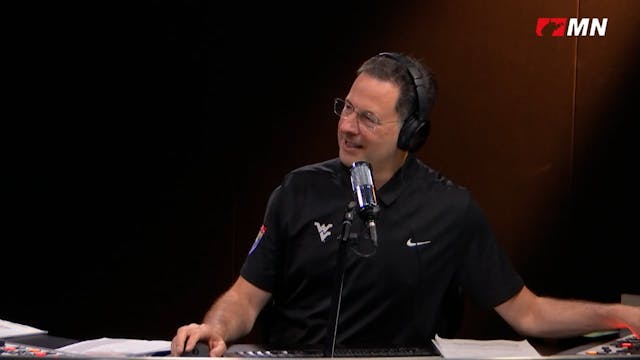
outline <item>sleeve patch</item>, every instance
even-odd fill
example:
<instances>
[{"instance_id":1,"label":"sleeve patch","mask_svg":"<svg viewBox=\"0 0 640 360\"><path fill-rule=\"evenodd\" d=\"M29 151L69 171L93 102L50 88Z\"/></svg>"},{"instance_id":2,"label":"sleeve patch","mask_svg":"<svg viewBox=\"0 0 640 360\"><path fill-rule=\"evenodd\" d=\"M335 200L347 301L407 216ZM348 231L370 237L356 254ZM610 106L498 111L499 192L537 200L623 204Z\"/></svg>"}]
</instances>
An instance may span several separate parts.
<instances>
[{"instance_id":1,"label":"sleeve patch","mask_svg":"<svg viewBox=\"0 0 640 360\"><path fill-rule=\"evenodd\" d=\"M250 250L249 249L249 254L250 254L255 250L262 239L264 234L266 231L266 226L263 224L260 228L258 233L256 237Z\"/></svg>"}]
</instances>

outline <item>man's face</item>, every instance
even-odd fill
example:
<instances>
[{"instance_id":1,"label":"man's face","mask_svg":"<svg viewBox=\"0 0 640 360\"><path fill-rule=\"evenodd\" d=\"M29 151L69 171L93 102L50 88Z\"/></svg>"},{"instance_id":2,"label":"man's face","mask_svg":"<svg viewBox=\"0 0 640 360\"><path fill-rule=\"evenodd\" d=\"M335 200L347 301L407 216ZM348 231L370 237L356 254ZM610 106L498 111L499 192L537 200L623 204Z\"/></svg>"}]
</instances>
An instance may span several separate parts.
<instances>
[{"instance_id":1,"label":"man's face","mask_svg":"<svg viewBox=\"0 0 640 360\"><path fill-rule=\"evenodd\" d=\"M345 99L346 105L338 124L337 135L339 147L339 158L344 165L349 166L356 160L365 160L370 162L374 170L395 170L402 164L398 162L400 150L396 146L401 123L395 107L399 94L399 87L392 82L382 81L362 72L355 80L348 94Z\"/></svg>"}]
</instances>

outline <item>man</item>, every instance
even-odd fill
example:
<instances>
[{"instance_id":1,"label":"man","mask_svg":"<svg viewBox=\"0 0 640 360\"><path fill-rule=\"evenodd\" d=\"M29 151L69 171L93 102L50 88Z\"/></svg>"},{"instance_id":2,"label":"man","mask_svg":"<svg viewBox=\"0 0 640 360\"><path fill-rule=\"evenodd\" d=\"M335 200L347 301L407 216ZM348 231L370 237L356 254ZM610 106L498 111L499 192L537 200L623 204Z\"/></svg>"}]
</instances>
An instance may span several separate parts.
<instances>
[{"instance_id":1,"label":"man","mask_svg":"<svg viewBox=\"0 0 640 360\"><path fill-rule=\"evenodd\" d=\"M640 308L622 305L563 300L537 296L526 287L495 240L481 209L467 190L454 184L418 160L412 153L423 144L429 133L428 114L434 102L436 87L430 71L413 58L398 53L381 53L363 63L345 99L336 99L334 111L340 116L337 133L339 158L306 166L289 173L271 195L262 226L237 279L230 289L215 301L202 323L181 326L172 341L172 356L191 350L199 340L208 343L211 356L222 356L229 343L250 332L258 315L269 302L271 313L269 343L279 345L321 345L326 342L332 311L341 228L347 212L345 207L353 197L349 169L355 161L370 162L379 206L376 220L377 247L371 243L372 235L357 217L353 221L344 266L344 278L335 342L344 347L385 347L426 345L428 340L450 328L449 300L459 289L481 306L493 308L518 332L526 336L547 337L573 336L597 330L628 327L636 334L640 331Z\"/></svg>"}]
</instances>

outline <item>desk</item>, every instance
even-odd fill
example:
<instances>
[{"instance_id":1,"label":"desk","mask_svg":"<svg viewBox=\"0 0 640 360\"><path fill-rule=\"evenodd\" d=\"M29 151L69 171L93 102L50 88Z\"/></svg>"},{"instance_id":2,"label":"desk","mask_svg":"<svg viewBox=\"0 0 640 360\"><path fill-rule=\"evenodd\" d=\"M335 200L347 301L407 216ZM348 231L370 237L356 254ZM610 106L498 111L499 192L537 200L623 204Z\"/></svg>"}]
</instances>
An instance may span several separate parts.
<instances>
[{"instance_id":1,"label":"desk","mask_svg":"<svg viewBox=\"0 0 640 360\"><path fill-rule=\"evenodd\" d=\"M3 339L9 342L31 345L38 347L43 347L53 349L72 344L78 342L78 340L71 339L44 334L38 334L34 335L28 335L12 337Z\"/></svg>"},{"instance_id":2,"label":"desk","mask_svg":"<svg viewBox=\"0 0 640 360\"><path fill-rule=\"evenodd\" d=\"M603 343L607 339L599 339L595 342L582 339L565 339L557 341L537 340L529 340L543 356L538 358L512 357L508 359L530 360L640 360L640 354L628 355L601 355L593 356L577 355L578 351ZM53 349L72 344L79 341L71 339L44 334L6 338L6 342L18 343ZM69 357L56 355L55 359L66 360L84 360L117 359L138 360L149 360L151 357L119 357L85 356L80 355ZM444 360L443 356L403 356L399 357L372 357L369 359L402 360ZM258 349L260 346L249 344L240 344L230 346L229 350L240 349ZM7 359L24 360L33 360L35 356L6 356ZM368 357L335 357L343 360L362 360ZM505 360L505 358L470 358L464 360ZM242 357L225 356L217 359L247 359L246 355ZM290 360L298 360L309 359L309 357L285 357ZM182 357L164 356L163 359L185 359ZM549 354L550 351L565 347L557 353ZM580 344L570 348L566 348L567 345L575 345Z\"/></svg>"}]
</instances>

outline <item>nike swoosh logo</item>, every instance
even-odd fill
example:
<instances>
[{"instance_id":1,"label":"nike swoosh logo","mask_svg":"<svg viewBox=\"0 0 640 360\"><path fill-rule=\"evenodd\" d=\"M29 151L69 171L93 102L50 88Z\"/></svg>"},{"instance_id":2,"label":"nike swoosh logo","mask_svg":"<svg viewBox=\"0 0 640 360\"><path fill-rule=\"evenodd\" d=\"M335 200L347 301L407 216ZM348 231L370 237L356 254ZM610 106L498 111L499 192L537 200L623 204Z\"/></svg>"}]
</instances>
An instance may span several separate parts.
<instances>
[{"instance_id":1,"label":"nike swoosh logo","mask_svg":"<svg viewBox=\"0 0 640 360\"><path fill-rule=\"evenodd\" d=\"M431 243L431 241L413 242L412 238L409 238L406 243L407 246L409 247L413 247L427 244Z\"/></svg>"}]
</instances>

